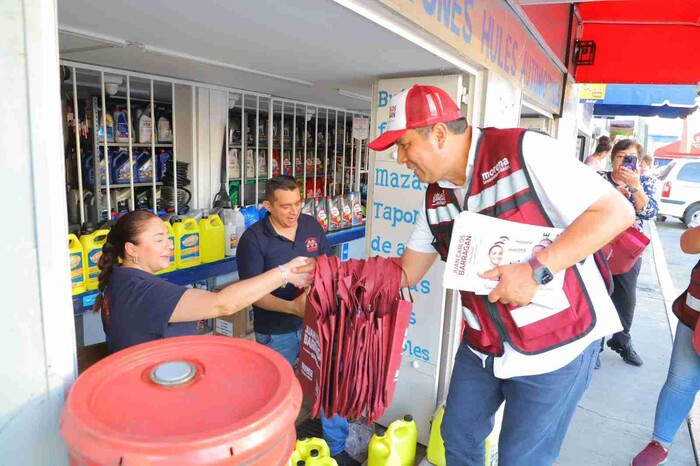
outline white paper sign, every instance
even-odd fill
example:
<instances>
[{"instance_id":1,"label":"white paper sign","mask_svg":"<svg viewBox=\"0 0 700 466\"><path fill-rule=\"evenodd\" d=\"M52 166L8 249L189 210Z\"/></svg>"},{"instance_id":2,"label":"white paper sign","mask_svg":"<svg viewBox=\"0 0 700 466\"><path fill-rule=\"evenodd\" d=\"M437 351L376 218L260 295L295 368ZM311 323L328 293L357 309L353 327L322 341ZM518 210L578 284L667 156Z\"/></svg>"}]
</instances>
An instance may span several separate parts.
<instances>
[{"instance_id":1,"label":"white paper sign","mask_svg":"<svg viewBox=\"0 0 700 466\"><path fill-rule=\"evenodd\" d=\"M553 242L562 233L563 229L536 226L507 221L466 211L458 216L454 224L444 276L444 286L447 288L473 292L478 295L486 295L498 286L498 281L481 278L478 274L492 269L496 266L526 262L533 256ZM564 271L557 273L549 284L540 286L532 302L550 307L560 307L566 299L563 291Z\"/></svg>"},{"instance_id":2,"label":"white paper sign","mask_svg":"<svg viewBox=\"0 0 700 466\"><path fill-rule=\"evenodd\" d=\"M357 140L364 140L368 138L369 134L369 119L365 118L353 118L352 137Z\"/></svg>"}]
</instances>

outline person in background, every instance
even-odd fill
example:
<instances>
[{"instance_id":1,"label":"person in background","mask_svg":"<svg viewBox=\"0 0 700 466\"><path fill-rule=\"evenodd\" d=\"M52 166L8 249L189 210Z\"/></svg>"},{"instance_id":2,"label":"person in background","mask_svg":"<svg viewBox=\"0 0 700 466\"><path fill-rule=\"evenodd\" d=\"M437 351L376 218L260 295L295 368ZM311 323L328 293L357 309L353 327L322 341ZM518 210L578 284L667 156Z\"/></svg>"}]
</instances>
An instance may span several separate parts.
<instances>
[{"instance_id":1,"label":"person in background","mask_svg":"<svg viewBox=\"0 0 700 466\"><path fill-rule=\"evenodd\" d=\"M301 214L302 201L296 179L290 176L283 175L269 179L265 185L266 197L263 204L269 214L246 230L241 237L237 251L237 260L240 278L246 279L265 274L294 257L301 256L312 258L333 253L322 227L314 217ZM269 292L254 302L254 325L256 341L280 353L293 367L300 352L301 333L307 296L292 286L286 286ZM347 420L337 415L327 420L322 413L321 418L324 438L339 466L360 465L345 450L349 429Z\"/></svg>"},{"instance_id":2,"label":"person in background","mask_svg":"<svg viewBox=\"0 0 700 466\"><path fill-rule=\"evenodd\" d=\"M673 302L673 311L678 320L670 363L666 380L660 392L656 408L654 426L651 442L632 460L632 466L656 466L666 463L669 448L677 432L692 408L696 395L700 389L700 358L692 342L693 333L696 329L700 307L700 287L692 284L700 282L700 260L691 272L691 286ZM688 254L700 254L700 227L694 227L684 232L680 240L681 249Z\"/></svg>"},{"instance_id":3,"label":"person in background","mask_svg":"<svg viewBox=\"0 0 700 466\"><path fill-rule=\"evenodd\" d=\"M505 129L470 127L450 95L439 87L415 85L391 97L388 130L367 146L377 152L396 146L398 163L406 166L428 187L401 262L406 274L403 284L411 286L419 282L437 258L447 261L456 212L467 210L515 222L563 228L561 236L527 262L497 266L479 276L499 282L489 296L460 292L462 312L465 318L464 337L456 355L441 429L448 466L484 466L485 440L494 427L494 415L505 400L505 408L499 442L499 464L510 466L551 465L555 462L575 410L590 381L600 338L622 328L595 260L584 260L623 231L634 219L632 208L611 186L572 157L563 157L558 142L547 135L519 128ZM568 305L543 313L526 309L540 285L546 285L558 273L563 271Z\"/></svg>"},{"instance_id":4,"label":"person in background","mask_svg":"<svg viewBox=\"0 0 700 466\"><path fill-rule=\"evenodd\" d=\"M595 152L584 160L584 164L590 167L595 171L605 171L605 162L610 154L610 150L612 149L612 144L610 138L607 136L602 136L598 139Z\"/></svg>"},{"instance_id":5,"label":"person in background","mask_svg":"<svg viewBox=\"0 0 700 466\"><path fill-rule=\"evenodd\" d=\"M640 165L640 175L644 175L653 176L652 169L653 171L653 158L650 156L644 156L641 158Z\"/></svg>"},{"instance_id":6,"label":"person in background","mask_svg":"<svg viewBox=\"0 0 700 466\"><path fill-rule=\"evenodd\" d=\"M622 139L615 144L611 152L612 172L599 172L599 174L621 193L631 204L634 208L636 216L633 226L643 232L643 221L655 218L658 210L653 177L638 174L638 145L633 139ZM625 273L613 276L614 290L611 296L623 326L623 330L614 334L607 342L607 346L619 354L626 363L635 366L640 366L644 363L633 347L630 332L636 304L636 286L642 263L641 256L631 270ZM637 158L637 170L633 170L623 165L624 156L631 156Z\"/></svg>"},{"instance_id":7,"label":"person in background","mask_svg":"<svg viewBox=\"0 0 700 466\"><path fill-rule=\"evenodd\" d=\"M163 221L157 216L147 211L137 210L125 214L110 230L99 261L99 293L94 306L95 312L100 310L109 354L138 344L162 338L196 334L197 321L237 313L279 286L289 284L293 287L305 287L314 266L306 258L300 257L288 261L279 268L260 275L253 279L237 282L216 293L185 287L171 283L153 274L168 267L173 246Z\"/></svg>"}]
</instances>

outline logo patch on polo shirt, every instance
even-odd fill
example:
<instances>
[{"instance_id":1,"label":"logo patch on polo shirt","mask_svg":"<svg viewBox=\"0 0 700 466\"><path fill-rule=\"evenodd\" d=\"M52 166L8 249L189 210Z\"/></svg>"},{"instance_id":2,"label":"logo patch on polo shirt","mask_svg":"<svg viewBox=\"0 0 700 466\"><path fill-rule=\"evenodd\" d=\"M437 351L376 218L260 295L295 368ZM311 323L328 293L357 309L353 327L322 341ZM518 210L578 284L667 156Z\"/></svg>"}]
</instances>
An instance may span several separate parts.
<instances>
[{"instance_id":1,"label":"logo patch on polo shirt","mask_svg":"<svg viewBox=\"0 0 700 466\"><path fill-rule=\"evenodd\" d=\"M305 241L307 252L315 252L319 250L319 247L318 242L316 238L309 238Z\"/></svg>"}]
</instances>

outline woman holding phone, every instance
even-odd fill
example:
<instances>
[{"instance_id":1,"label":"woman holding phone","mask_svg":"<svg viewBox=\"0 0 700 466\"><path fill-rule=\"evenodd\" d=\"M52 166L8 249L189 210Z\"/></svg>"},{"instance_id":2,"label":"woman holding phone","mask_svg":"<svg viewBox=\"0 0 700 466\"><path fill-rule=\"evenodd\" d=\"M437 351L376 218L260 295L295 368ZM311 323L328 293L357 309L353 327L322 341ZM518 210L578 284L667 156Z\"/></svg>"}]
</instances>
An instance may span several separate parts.
<instances>
[{"instance_id":1,"label":"woman holding phone","mask_svg":"<svg viewBox=\"0 0 700 466\"><path fill-rule=\"evenodd\" d=\"M639 163L636 140L628 139L617 141L611 152L612 172L598 172L601 176L611 183L634 207L636 214L634 227L643 232L643 221L655 218L658 208L655 192L654 179L648 175L639 175ZM641 267L641 256L630 270L624 274L613 275L614 289L611 299L615 305L624 330L615 334L608 340L607 345L621 356L626 363L635 366L640 366L644 363L632 346L630 331L636 304L636 286Z\"/></svg>"},{"instance_id":2,"label":"woman holding phone","mask_svg":"<svg viewBox=\"0 0 700 466\"><path fill-rule=\"evenodd\" d=\"M99 294L93 309L101 313L109 354L137 344L162 338L196 334L197 321L236 313L276 289L289 283L299 287L305 287L316 262L300 257L251 279L238 281L217 293L193 289L167 282L153 273L168 267L173 246L163 221L157 216L147 211L137 210L124 215L111 229L99 260Z\"/></svg>"}]
</instances>

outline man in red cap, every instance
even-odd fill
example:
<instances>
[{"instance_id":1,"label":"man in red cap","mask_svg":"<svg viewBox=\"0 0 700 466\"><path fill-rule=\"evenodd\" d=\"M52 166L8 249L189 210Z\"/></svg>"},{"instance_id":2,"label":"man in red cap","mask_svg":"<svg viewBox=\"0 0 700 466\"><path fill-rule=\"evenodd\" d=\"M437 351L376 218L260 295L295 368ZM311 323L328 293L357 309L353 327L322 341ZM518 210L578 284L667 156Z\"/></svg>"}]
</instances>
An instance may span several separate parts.
<instances>
[{"instance_id":1,"label":"man in red cap","mask_svg":"<svg viewBox=\"0 0 700 466\"><path fill-rule=\"evenodd\" d=\"M454 219L462 209L519 223L561 228L565 231L549 246L540 250L526 263L498 265L481 276L500 282L488 297L460 291L465 323L463 341L456 356L442 427L448 466L483 465L485 440L494 426L494 416L500 405L506 403L499 445L499 462L509 466L550 465L556 460L573 413L590 380L601 338L622 328L609 296L608 273L603 260L592 255L634 222L634 213L623 197L573 157L562 152L557 141L541 133L520 129L470 128L454 102L442 88L417 85L391 98L388 130L368 145L377 152L396 146L397 161L413 171L420 181L429 184L423 204L402 260L410 285L417 284L438 256L446 261ZM564 276L563 291L567 299L552 308L531 303L537 288L550 282L561 271Z\"/></svg>"}]
</instances>

